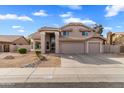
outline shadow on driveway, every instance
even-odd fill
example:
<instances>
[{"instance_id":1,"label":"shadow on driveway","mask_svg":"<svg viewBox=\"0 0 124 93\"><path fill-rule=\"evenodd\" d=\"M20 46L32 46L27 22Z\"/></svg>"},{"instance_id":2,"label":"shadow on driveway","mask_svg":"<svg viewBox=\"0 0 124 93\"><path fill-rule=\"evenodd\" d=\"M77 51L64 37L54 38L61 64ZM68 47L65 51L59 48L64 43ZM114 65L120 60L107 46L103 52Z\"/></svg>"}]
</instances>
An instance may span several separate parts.
<instances>
[{"instance_id":1,"label":"shadow on driveway","mask_svg":"<svg viewBox=\"0 0 124 93\"><path fill-rule=\"evenodd\" d=\"M117 64L121 64L123 63L115 60L109 59L112 58L120 58L122 57L118 57L114 55L113 56L108 54L107 55L103 54L104 55L101 54L99 55L62 55L62 58L66 59L70 59L71 60L67 62L71 62L70 63L75 61L83 64L99 65L104 65ZM124 58L123 56L122 58Z\"/></svg>"}]
</instances>

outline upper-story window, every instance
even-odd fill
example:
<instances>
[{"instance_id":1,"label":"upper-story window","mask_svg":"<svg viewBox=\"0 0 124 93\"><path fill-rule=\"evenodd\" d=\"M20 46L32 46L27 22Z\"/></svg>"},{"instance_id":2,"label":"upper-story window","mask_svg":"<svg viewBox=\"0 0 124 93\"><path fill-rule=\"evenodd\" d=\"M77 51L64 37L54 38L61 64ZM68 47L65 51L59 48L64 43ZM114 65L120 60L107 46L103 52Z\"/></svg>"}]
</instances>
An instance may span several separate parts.
<instances>
[{"instance_id":1,"label":"upper-story window","mask_svg":"<svg viewBox=\"0 0 124 93\"><path fill-rule=\"evenodd\" d=\"M82 36L88 36L88 32L82 32Z\"/></svg>"},{"instance_id":2,"label":"upper-story window","mask_svg":"<svg viewBox=\"0 0 124 93\"><path fill-rule=\"evenodd\" d=\"M63 34L63 36L69 36L69 32L68 31L64 31Z\"/></svg>"}]
</instances>

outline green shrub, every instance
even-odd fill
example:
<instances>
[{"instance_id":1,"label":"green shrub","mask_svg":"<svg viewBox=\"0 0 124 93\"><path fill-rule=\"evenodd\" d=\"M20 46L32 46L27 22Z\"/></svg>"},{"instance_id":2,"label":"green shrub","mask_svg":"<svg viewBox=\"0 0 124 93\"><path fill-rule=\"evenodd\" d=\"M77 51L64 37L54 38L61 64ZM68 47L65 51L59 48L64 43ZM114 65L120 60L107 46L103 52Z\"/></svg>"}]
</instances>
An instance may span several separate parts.
<instances>
[{"instance_id":1,"label":"green shrub","mask_svg":"<svg viewBox=\"0 0 124 93\"><path fill-rule=\"evenodd\" d=\"M17 51L21 54L26 54L27 53L27 49L23 48L19 48Z\"/></svg>"}]
</instances>

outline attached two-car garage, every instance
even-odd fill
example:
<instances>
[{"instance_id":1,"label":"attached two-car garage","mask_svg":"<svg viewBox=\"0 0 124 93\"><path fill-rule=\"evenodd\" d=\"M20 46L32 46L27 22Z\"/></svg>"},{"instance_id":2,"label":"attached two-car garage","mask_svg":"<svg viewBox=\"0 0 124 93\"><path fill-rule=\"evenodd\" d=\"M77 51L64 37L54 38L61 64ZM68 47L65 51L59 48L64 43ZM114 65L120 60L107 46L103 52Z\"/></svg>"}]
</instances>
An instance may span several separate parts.
<instances>
[{"instance_id":1,"label":"attached two-car garage","mask_svg":"<svg viewBox=\"0 0 124 93\"><path fill-rule=\"evenodd\" d=\"M60 45L60 52L66 54L84 54L85 52L84 48L85 49L84 43L82 42L61 42Z\"/></svg>"},{"instance_id":2,"label":"attached two-car garage","mask_svg":"<svg viewBox=\"0 0 124 93\"><path fill-rule=\"evenodd\" d=\"M60 42L60 53L67 54L97 54L102 53L102 48L103 40L98 38L93 39L95 38L92 38L92 39L84 41L77 41L79 42L75 41L70 41L66 42L64 41Z\"/></svg>"}]
</instances>

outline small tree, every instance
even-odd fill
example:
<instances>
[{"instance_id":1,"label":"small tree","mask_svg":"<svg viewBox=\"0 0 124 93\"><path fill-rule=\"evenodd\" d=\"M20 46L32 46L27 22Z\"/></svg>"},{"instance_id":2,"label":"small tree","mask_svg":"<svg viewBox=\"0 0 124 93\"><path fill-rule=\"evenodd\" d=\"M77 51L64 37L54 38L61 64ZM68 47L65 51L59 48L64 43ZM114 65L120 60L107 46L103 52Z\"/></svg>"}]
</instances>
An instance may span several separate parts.
<instances>
[{"instance_id":1,"label":"small tree","mask_svg":"<svg viewBox=\"0 0 124 93\"><path fill-rule=\"evenodd\" d=\"M95 24L94 28L96 33L100 34L100 36L103 32L103 28L104 29L102 25L100 24Z\"/></svg>"}]
</instances>

